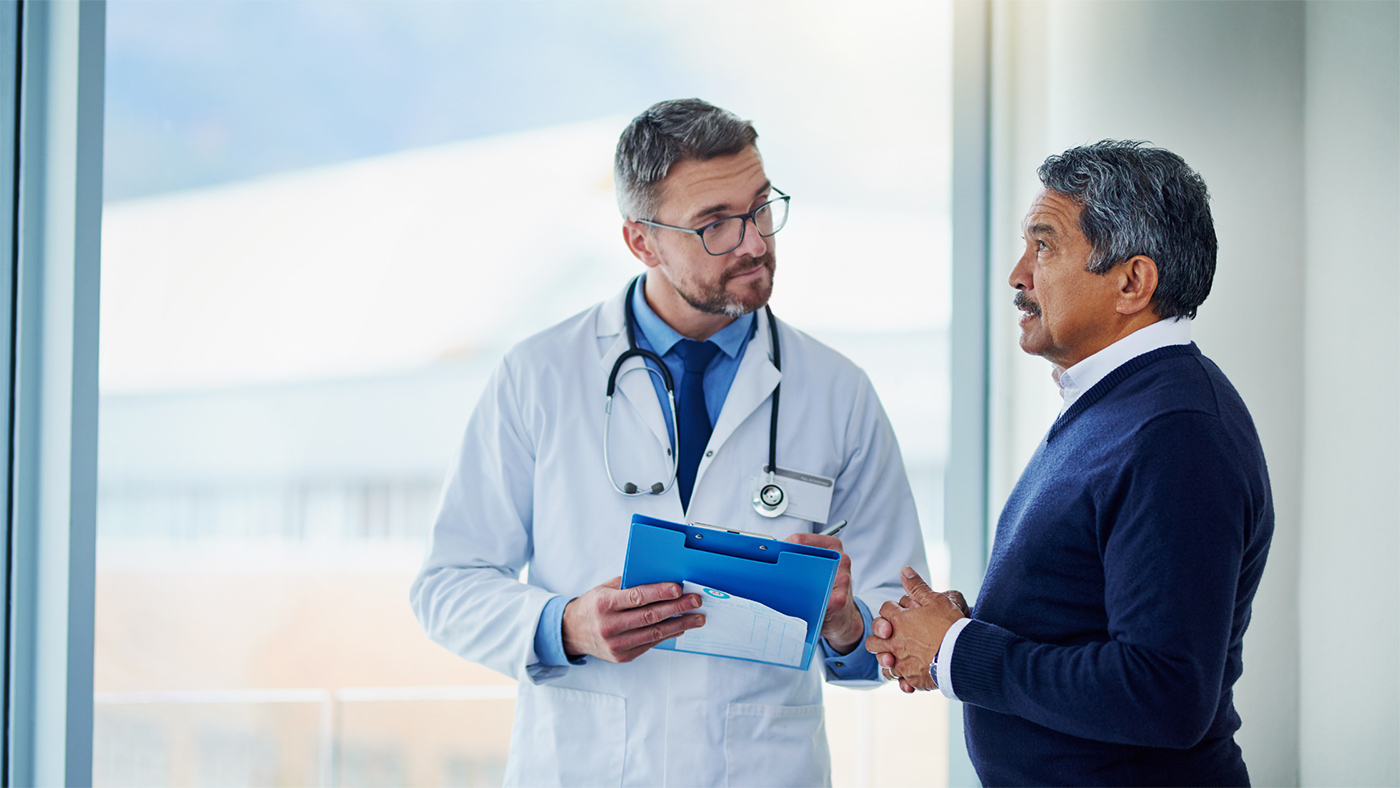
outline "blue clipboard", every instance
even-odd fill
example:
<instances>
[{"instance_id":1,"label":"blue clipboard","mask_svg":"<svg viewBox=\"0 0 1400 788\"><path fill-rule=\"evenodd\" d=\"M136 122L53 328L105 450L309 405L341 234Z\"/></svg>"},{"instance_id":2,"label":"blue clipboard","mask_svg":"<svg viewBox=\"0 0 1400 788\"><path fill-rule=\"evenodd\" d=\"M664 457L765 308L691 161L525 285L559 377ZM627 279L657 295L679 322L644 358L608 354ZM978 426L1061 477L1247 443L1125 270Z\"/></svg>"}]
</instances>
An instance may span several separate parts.
<instances>
[{"instance_id":1,"label":"blue clipboard","mask_svg":"<svg viewBox=\"0 0 1400 788\"><path fill-rule=\"evenodd\" d=\"M807 637L798 669L806 670L816 649L825 611L840 559L839 552L704 526L689 526L636 514L632 520L622 579L622 588L661 582L691 581L759 602L783 614L802 618L807 624ZM668 639L655 648L675 650L675 639Z\"/></svg>"}]
</instances>

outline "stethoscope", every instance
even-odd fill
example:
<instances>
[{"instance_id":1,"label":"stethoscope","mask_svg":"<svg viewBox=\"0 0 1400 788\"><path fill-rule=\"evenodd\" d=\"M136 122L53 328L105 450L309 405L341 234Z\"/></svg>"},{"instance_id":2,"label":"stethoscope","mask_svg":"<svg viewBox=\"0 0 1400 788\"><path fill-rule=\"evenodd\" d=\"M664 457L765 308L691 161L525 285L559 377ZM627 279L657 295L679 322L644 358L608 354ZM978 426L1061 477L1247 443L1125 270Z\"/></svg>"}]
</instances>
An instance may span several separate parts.
<instances>
[{"instance_id":1,"label":"stethoscope","mask_svg":"<svg viewBox=\"0 0 1400 788\"><path fill-rule=\"evenodd\" d=\"M609 442L612 402L622 365L631 358L641 358L645 361L640 368L660 379L665 390L672 425L678 426L674 381L668 367L658 354L639 347L636 340L633 300L640 276L630 282L624 301L625 318L628 347L615 361L607 381L603 443L604 467L610 482L616 491L629 497L665 494L674 484L678 475L678 453L668 446L667 454L671 459L670 475L666 483L656 482L644 490L631 481L619 486L611 469L609 459ZM752 503L758 514L771 518L781 516L788 506L788 495L776 478L776 447L780 389L780 383L773 389L767 471L753 494ZM769 326L771 360L775 368L781 371L781 359L777 328L771 309L765 305Z\"/></svg>"}]
</instances>

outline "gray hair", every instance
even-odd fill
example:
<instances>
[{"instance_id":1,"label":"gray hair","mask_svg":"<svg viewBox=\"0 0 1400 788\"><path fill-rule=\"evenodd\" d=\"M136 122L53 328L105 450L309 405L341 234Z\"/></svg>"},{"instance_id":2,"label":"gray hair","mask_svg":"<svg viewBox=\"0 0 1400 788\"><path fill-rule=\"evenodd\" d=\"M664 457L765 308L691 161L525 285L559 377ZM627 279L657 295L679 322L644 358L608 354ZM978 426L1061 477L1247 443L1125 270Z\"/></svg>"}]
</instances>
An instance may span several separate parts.
<instances>
[{"instance_id":1,"label":"gray hair","mask_svg":"<svg viewBox=\"0 0 1400 788\"><path fill-rule=\"evenodd\" d=\"M1137 254L1147 256L1157 264L1159 281L1151 304L1160 318L1196 317L1197 309L1210 293L1216 263L1217 240L1208 203L1209 195L1203 179L1176 154L1162 148L1144 147L1145 142L1105 140L1091 145L1072 148L1059 155L1049 157L1036 171L1044 187L1067 196L1081 206L1080 227L1092 247L1087 270L1101 275Z\"/></svg>"},{"instance_id":2,"label":"gray hair","mask_svg":"<svg viewBox=\"0 0 1400 788\"><path fill-rule=\"evenodd\" d=\"M615 152L614 179L619 208L625 220L654 219L660 200L660 186L674 165L685 160L705 161L717 157L737 154L754 145L758 135L751 123L740 119L732 113L698 98L664 101L654 105L632 120L619 139Z\"/></svg>"}]
</instances>

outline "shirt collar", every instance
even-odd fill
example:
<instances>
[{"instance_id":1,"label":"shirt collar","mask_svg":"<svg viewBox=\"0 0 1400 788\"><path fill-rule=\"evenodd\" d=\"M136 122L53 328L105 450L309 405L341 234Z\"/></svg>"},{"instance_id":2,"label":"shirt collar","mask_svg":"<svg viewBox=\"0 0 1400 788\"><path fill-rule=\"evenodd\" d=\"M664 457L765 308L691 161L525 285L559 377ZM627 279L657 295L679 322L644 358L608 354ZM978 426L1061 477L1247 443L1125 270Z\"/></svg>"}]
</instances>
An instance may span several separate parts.
<instances>
[{"instance_id":1,"label":"shirt collar","mask_svg":"<svg viewBox=\"0 0 1400 788\"><path fill-rule=\"evenodd\" d=\"M647 303L644 294L645 276L643 276L633 294L633 310L638 329L654 352L664 357L683 337L656 314ZM755 317L752 312L735 320L708 339L730 358L736 358L752 333L755 325Z\"/></svg>"},{"instance_id":2,"label":"shirt collar","mask_svg":"<svg viewBox=\"0 0 1400 788\"><path fill-rule=\"evenodd\" d=\"M1182 317L1157 321L1130 334L1060 373L1058 381L1063 399L1061 415L1068 411L1076 400L1114 370L1136 357L1160 348L1175 345L1185 345L1190 343L1191 319Z\"/></svg>"}]
</instances>

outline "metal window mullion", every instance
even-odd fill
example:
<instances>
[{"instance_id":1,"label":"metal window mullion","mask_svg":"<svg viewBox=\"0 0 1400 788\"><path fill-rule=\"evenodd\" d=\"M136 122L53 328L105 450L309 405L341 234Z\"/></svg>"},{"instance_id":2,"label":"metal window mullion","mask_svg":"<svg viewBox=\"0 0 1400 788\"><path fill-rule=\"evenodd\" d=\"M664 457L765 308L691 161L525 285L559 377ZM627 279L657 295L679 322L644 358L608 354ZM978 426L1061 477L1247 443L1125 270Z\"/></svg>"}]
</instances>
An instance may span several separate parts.
<instances>
[{"instance_id":1,"label":"metal window mullion","mask_svg":"<svg viewBox=\"0 0 1400 788\"><path fill-rule=\"evenodd\" d=\"M990 51L990 0L955 0L953 7L953 184L952 207L953 255L952 275L953 305L950 344L951 410L950 449L945 482L945 537L950 548L950 584L973 600L983 578L988 554L989 442L990 343L989 339L991 86ZM960 704L950 705L949 736L949 786L979 785L965 748Z\"/></svg>"},{"instance_id":2,"label":"metal window mullion","mask_svg":"<svg viewBox=\"0 0 1400 788\"><path fill-rule=\"evenodd\" d=\"M17 290L15 302L14 428L11 514L12 518L10 692L7 783L15 785L84 785L92 782L93 618L95 583L95 531L99 274L105 5L99 0L53 0L25 4L21 36L20 131Z\"/></svg>"},{"instance_id":3,"label":"metal window mullion","mask_svg":"<svg viewBox=\"0 0 1400 788\"><path fill-rule=\"evenodd\" d=\"M0 410L4 419L6 441L3 452L3 488L0 493L5 519L5 537L0 552L3 563L4 610L0 618L4 626L3 668L0 672L0 696L0 724L4 728L0 741L6 743L0 749L0 783L9 785L11 701L11 619L12 599L11 572L14 525L12 501L16 415L14 408L15 368L15 336L18 272L17 222L19 153L20 37L22 6L17 0L0 0L0 249L4 250L0 279L0 302L8 309L0 321L0 363L4 370L4 386L0 390Z\"/></svg>"}]
</instances>

